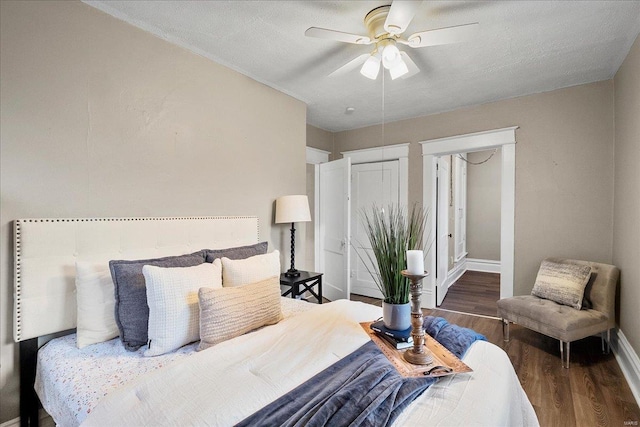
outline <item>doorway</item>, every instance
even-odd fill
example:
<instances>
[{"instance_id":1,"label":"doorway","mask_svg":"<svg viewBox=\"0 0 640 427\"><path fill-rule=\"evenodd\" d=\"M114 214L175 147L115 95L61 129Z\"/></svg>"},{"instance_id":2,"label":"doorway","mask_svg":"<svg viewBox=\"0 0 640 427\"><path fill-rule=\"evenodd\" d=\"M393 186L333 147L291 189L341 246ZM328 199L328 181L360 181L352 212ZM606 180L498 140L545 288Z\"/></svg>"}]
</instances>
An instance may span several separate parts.
<instances>
[{"instance_id":1,"label":"doorway","mask_svg":"<svg viewBox=\"0 0 640 427\"><path fill-rule=\"evenodd\" d=\"M506 128L419 142L422 146L423 164L423 202L425 209L434 213L438 207L436 198L437 192L438 157L452 154L478 151L501 147L501 185L500 198L501 202L500 211L500 298L513 296L514 264L514 225L515 203L515 131L517 127ZM438 283L437 274L432 274L423 280L423 308L435 308L437 304L437 296L436 289L444 283ZM437 272L437 267L435 250L427 251L425 263L426 271ZM426 236L438 236L437 221L434 214L428 218L428 222L425 232Z\"/></svg>"},{"instance_id":2,"label":"doorway","mask_svg":"<svg viewBox=\"0 0 640 427\"><path fill-rule=\"evenodd\" d=\"M500 262L501 156L500 147L489 150L446 155L438 158L437 225L438 250L436 254L437 272L436 302L439 308L486 316L495 316L500 295Z\"/></svg>"},{"instance_id":3,"label":"doorway","mask_svg":"<svg viewBox=\"0 0 640 427\"><path fill-rule=\"evenodd\" d=\"M352 165L351 179L352 209L351 221L352 239L351 252L352 266L351 279L352 277L351 289L352 293L382 300L383 296L369 272L374 271L375 267L370 261L373 257L373 252L362 221L363 212L375 206L383 210L391 204L399 205L399 160L392 160L383 162L356 164ZM369 254L371 258L365 254Z\"/></svg>"},{"instance_id":4,"label":"doorway","mask_svg":"<svg viewBox=\"0 0 640 427\"><path fill-rule=\"evenodd\" d=\"M332 232L330 228L342 229L346 233L344 224L348 224L348 230L355 230L360 220L358 210L352 209L351 178L351 171L348 179L343 180L344 191L331 190L331 182L325 182L325 178L330 178L329 173L336 177L340 174L336 171L329 171L337 161L315 165L315 177L317 198L314 247L316 268L325 274L325 281L331 277L335 285L331 291L329 285L324 286L326 299L344 298L348 299L352 290L352 280L355 276L364 277L356 272L366 269L354 252L350 244L352 231L350 231L339 240L339 231ZM364 184L369 194L364 198L370 203L375 201L379 206L391 202L392 197L401 206L408 206L408 165L409 143L351 151L341 153L344 160L358 168L362 174L356 180L369 183ZM340 208L340 212L348 212L348 216L344 223L336 224L338 219L331 205L339 202L340 195L346 195L346 209ZM360 292L366 295L378 290L372 282L356 288L356 292ZM372 183L375 178L376 171L380 171L377 181L388 183L387 190L381 193L379 185L374 193ZM338 262L332 262L330 258L340 256L344 257ZM351 268L357 262L361 262L357 268ZM357 201L356 204L363 205L364 201ZM345 270L344 265L350 266ZM358 235L362 234L362 227Z\"/></svg>"}]
</instances>

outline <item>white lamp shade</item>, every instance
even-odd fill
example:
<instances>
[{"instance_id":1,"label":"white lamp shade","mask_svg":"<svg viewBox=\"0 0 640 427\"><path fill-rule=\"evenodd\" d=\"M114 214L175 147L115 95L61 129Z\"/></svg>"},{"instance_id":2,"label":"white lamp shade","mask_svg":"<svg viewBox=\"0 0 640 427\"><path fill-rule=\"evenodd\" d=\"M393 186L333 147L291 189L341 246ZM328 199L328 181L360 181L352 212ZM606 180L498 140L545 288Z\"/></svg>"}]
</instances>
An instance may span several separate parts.
<instances>
[{"instance_id":1,"label":"white lamp shade","mask_svg":"<svg viewBox=\"0 0 640 427\"><path fill-rule=\"evenodd\" d=\"M401 59L400 52L395 43L386 45L382 52L382 60L383 66L387 69L391 69L397 65Z\"/></svg>"},{"instance_id":2,"label":"white lamp shade","mask_svg":"<svg viewBox=\"0 0 640 427\"><path fill-rule=\"evenodd\" d=\"M408 73L408 68L404 61L403 61L401 57L400 60L397 65L396 65L392 68L389 70L392 80L396 80L395 79L404 75Z\"/></svg>"},{"instance_id":3,"label":"white lamp shade","mask_svg":"<svg viewBox=\"0 0 640 427\"><path fill-rule=\"evenodd\" d=\"M287 196L281 196L276 201L276 206L275 223L283 223L306 222L311 221L310 209L309 208L308 199L306 195L291 195Z\"/></svg>"},{"instance_id":4,"label":"white lamp shade","mask_svg":"<svg viewBox=\"0 0 640 427\"><path fill-rule=\"evenodd\" d=\"M370 79L375 80L379 72L380 66L380 54L372 54L365 62L361 68L360 73L364 76Z\"/></svg>"}]
</instances>

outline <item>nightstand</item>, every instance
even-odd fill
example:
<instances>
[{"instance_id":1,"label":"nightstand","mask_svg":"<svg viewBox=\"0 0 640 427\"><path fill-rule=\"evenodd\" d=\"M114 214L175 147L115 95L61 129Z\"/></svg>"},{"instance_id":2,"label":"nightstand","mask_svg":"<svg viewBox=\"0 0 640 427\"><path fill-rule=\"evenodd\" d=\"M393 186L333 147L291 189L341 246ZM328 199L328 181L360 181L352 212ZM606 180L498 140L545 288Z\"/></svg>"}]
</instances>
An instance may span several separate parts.
<instances>
[{"instance_id":1,"label":"nightstand","mask_svg":"<svg viewBox=\"0 0 640 427\"><path fill-rule=\"evenodd\" d=\"M283 272L280 276L280 285L291 287L281 296L287 296L290 294L292 298L296 298L305 292L308 291L317 299L319 304L322 304L322 273L303 271L299 271L301 276L295 277L286 277ZM312 289L317 285L319 290L316 292Z\"/></svg>"}]
</instances>

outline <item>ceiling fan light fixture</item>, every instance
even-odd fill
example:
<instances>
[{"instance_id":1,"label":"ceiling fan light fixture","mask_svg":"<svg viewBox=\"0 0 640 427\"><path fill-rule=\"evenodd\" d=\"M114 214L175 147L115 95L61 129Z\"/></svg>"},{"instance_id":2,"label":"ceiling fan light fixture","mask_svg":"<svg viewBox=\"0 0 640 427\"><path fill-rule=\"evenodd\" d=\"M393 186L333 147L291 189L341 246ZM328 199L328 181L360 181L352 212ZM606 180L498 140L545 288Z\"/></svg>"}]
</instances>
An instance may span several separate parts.
<instances>
[{"instance_id":1,"label":"ceiling fan light fixture","mask_svg":"<svg viewBox=\"0 0 640 427\"><path fill-rule=\"evenodd\" d=\"M404 75L408 73L408 68L405 62L400 58L399 62L393 67L389 69L389 72L392 80L396 80L395 79Z\"/></svg>"},{"instance_id":2,"label":"ceiling fan light fixture","mask_svg":"<svg viewBox=\"0 0 640 427\"><path fill-rule=\"evenodd\" d=\"M379 53L376 52L371 54L367 59L361 68L360 73L364 76L372 80L376 80L380 69L380 63L381 61Z\"/></svg>"},{"instance_id":3,"label":"ceiling fan light fixture","mask_svg":"<svg viewBox=\"0 0 640 427\"><path fill-rule=\"evenodd\" d=\"M385 42L382 51L382 61L383 65L386 69L390 69L397 65L401 60L400 52L396 45L395 41L389 40L386 44Z\"/></svg>"}]
</instances>

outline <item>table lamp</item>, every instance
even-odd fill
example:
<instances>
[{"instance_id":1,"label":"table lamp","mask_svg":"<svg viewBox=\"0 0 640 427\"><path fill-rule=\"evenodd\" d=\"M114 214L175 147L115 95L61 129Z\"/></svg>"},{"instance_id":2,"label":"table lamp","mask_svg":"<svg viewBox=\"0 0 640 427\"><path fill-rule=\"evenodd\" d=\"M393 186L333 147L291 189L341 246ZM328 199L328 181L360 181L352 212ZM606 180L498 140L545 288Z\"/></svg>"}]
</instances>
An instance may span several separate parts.
<instances>
[{"instance_id":1,"label":"table lamp","mask_svg":"<svg viewBox=\"0 0 640 427\"><path fill-rule=\"evenodd\" d=\"M295 229L294 224L297 222L307 222L311 221L308 199L306 195L291 195L279 197L276 201L276 206L275 223L291 223L291 262L290 269L285 274L286 277L296 277L300 276L299 271L295 269Z\"/></svg>"}]
</instances>

